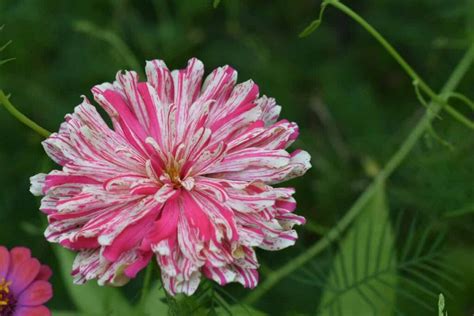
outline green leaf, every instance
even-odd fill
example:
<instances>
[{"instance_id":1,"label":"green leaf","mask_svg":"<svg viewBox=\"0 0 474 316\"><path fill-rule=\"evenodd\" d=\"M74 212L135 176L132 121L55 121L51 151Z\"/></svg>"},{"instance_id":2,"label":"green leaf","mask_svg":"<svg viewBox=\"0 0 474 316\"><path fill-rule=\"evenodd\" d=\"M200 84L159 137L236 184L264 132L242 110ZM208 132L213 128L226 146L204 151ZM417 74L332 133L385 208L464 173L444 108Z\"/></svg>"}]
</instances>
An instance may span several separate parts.
<instances>
[{"instance_id":1,"label":"green leaf","mask_svg":"<svg viewBox=\"0 0 474 316\"><path fill-rule=\"evenodd\" d=\"M229 307L229 310L227 310L222 307L218 307L216 310L217 315L220 316L229 316L229 314L235 316L265 316L266 314L251 307L246 305L238 304L239 305L234 305Z\"/></svg>"},{"instance_id":2,"label":"green leaf","mask_svg":"<svg viewBox=\"0 0 474 316\"><path fill-rule=\"evenodd\" d=\"M57 316L77 316L81 315L81 314L77 312L67 311L56 311L55 310L51 311L52 313L52 315Z\"/></svg>"},{"instance_id":3,"label":"green leaf","mask_svg":"<svg viewBox=\"0 0 474 316\"><path fill-rule=\"evenodd\" d=\"M60 264L60 271L69 294L77 309L85 315L91 316L95 315L100 316L109 315L113 316L132 315L132 309L130 305L122 295L118 289L104 286L103 287L99 286L93 280L83 285L78 285L74 284L70 273L75 254L56 245L52 247Z\"/></svg>"},{"instance_id":4,"label":"green leaf","mask_svg":"<svg viewBox=\"0 0 474 316\"><path fill-rule=\"evenodd\" d=\"M158 283L151 289L145 302L144 311L145 315L167 315L169 310L168 306L164 301L166 297L164 290L160 282L156 282Z\"/></svg>"},{"instance_id":5,"label":"green leaf","mask_svg":"<svg viewBox=\"0 0 474 316\"><path fill-rule=\"evenodd\" d=\"M220 2L220 0L214 0L213 3L213 7L216 8L219 6Z\"/></svg>"},{"instance_id":6,"label":"green leaf","mask_svg":"<svg viewBox=\"0 0 474 316\"><path fill-rule=\"evenodd\" d=\"M321 7L318 18L312 21L299 35L300 38L308 36L312 33L319 27L322 22L324 12L327 5L326 1L321 4Z\"/></svg>"},{"instance_id":7,"label":"green leaf","mask_svg":"<svg viewBox=\"0 0 474 316\"><path fill-rule=\"evenodd\" d=\"M445 301L444 297L442 293L439 294L438 305L438 315L441 316L447 316L447 310L445 313Z\"/></svg>"},{"instance_id":8,"label":"green leaf","mask_svg":"<svg viewBox=\"0 0 474 316\"><path fill-rule=\"evenodd\" d=\"M334 310L338 311L339 315L391 315L395 307L397 276L396 271L386 272L391 267L395 267L394 244L394 235L389 219L389 212L385 197L384 185L379 185L376 193L367 204L349 231L339 244L339 250L333 261L327 284L337 291L326 289L323 293L320 308L321 315L331 315ZM379 271L385 271L374 278L373 273ZM384 298L379 297L381 292Z\"/></svg>"}]
</instances>

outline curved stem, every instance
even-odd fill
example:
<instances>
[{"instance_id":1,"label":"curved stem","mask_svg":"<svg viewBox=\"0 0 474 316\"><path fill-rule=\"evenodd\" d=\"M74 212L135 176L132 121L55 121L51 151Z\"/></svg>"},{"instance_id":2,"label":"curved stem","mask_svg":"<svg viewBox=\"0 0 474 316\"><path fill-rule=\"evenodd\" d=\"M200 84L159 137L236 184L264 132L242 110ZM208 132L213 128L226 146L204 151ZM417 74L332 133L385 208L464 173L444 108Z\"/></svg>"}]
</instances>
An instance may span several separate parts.
<instances>
[{"instance_id":1,"label":"curved stem","mask_svg":"<svg viewBox=\"0 0 474 316\"><path fill-rule=\"evenodd\" d=\"M337 0L326 0L325 3L332 5L350 17L363 27L368 32L376 39L414 81L418 82L420 89L424 91L434 102L439 103L445 106L445 110L455 119L464 125L471 129L474 129L474 123L469 120L447 103L447 99L442 98L433 91L416 72L397 51L382 35L363 18L349 7Z\"/></svg>"},{"instance_id":2,"label":"curved stem","mask_svg":"<svg viewBox=\"0 0 474 316\"><path fill-rule=\"evenodd\" d=\"M463 102L473 110L474 110L474 102L472 101L467 97L466 96L456 92L453 92L448 95L449 98L455 98Z\"/></svg>"},{"instance_id":3,"label":"curved stem","mask_svg":"<svg viewBox=\"0 0 474 316\"><path fill-rule=\"evenodd\" d=\"M37 124L22 113L12 105L8 98L1 89L0 92L0 103L6 108L8 112L12 115L19 121L29 127L37 133L42 136L46 138L50 136L51 132L50 132Z\"/></svg>"},{"instance_id":4,"label":"curved stem","mask_svg":"<svg viewBox=\"0 0 474 316\"><path fill-rule=\"evenodd\" d=\"M153 264L148 264L145 273L143 285L141 292L141 295L139 303L139 308L142 313L145 309L146 299L147 299L150 288L151 281L153 270Z\"/></svg>"},{"instance_id":5,"label":"curved stem","mask_svg":"<svg viewBox=\"0 0 474 316\"><path fill-rule=\"evenodd\" d=\"M326 237L317 242L303 253L296 257L285 265L274 271L252 292L245 299L245 303L251 304L255 302L267 292L272 287L285 277L306 263L312 258L326 249L332 242L338 238L359 214L368 201L373 197L379 185L384 182L403 161L416 144L423 134L430 126L431 122L442 108L442 105L434 99L428 110L420 120L404 141L386 164L382 170L373 181L359 197L339 222L327 233ZM441 91L443 101L447 100L448 95L455 89L471 65L474 59L474 44L473 42L462 59L454 70ZM418 80L420 80L416 74L392 48L396 56L406 65L408 72L414 74ZM389 47L393 47L384 40L383 40ZM332 0L330 4L334 4ZM434 94L438 99L438 95Z\"/></svg>"},{"instance_id":6,"label":"curved stem","mask_svg":"<svg viewBox=\"0 0 474 316\"><path fill-rule=\"evenodd\" d=\"M126 44L118 35L111 31L104 30L92 23L87 21L79 21L75 23L75 28L79 31L95 37L104 41L114 48L121 56L126 64L141 75L143 75L142 67L141 67L139 62L135 55L132 51Z\"/></svg>"}]
</instances>

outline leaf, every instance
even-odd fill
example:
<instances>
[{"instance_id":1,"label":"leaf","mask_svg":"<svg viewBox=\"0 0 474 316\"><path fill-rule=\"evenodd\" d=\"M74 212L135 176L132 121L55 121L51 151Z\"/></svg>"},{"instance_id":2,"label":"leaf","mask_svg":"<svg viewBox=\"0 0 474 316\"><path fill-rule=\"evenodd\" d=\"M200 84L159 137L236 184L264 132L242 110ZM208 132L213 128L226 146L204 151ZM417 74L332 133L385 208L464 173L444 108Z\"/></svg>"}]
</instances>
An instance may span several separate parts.
<instances>
[{"instance_id":1,"label":"leaf","mask_svg":"<svg viewBox=\"0 0 474 316\"><path fill-rule=\"evenodd\" d=\"M321 4L321 7L318 18L312 21L299 35L300 38L309 36L312 33L319 27L322 22L324 12L327 5L326 1Z\"/></svg>"},{"instance_id":2,"label":"leaf","mask_svg":"<svg viewBox=\"0 0 474 316\"><path fill-rule=\"evenodd\" d=\"M52 315L53 316L98 316L98 314L86 313L87 312L70 311L66 311L60 310L62 311L54 310L51 311ZM107 314L107 316L112 315L110 316L117 315L118 314Z\"/></svg>"},{"instance_id":3,"label":"leaf","mask_svg":"<svg viewBox=\"0 0 474 316\"><path fill-rule=\"evenodd\" d=\"M349 231L340 243L339 250L334 259L327 283L333 290L326 289L323 294L320 306L321 315L331 315L336 308L339 315L390 315L394 309L396 296L395 288L397 283L397 276L396 271L380 274L380 281L375 278L367 279L373 272L378 270L381 266L395 266L394 245L394 235L389 220L389 213L385 198L384 186L380 185L372 199L367 204ZM379 296L383 292L383 299Z\"/></svg>"},{"instance_id":4,"label":"leaf","mask_svg":"<svg viewBox=\"0 0 474 316\"><path fill-rule=\"evenodd\" d=\"M52 315L57 316L78 316L81 315L77 312L67 311L57 311L53 310L52 313Z\"/></svg>"},{"instance_id":5,"label":"leaf","mask_svg":"<svg viewBox=\"0 0 474 316\"><path fill-rule=\"evenodd\" d=\"M145 315L167 315L169 310L168 306L164 301L166 298L163 287L162 287L160 282L157 283L150 291L147 298L146 297L145 305L144 309Z\"/></svg>"},{"instance_id":6,"label":"leaf","mask_svg":"<svg viewBox=\"0 0 474 316\"><path fill-rule=\"evenodd\" d=\"M266 314L251 307L246 305L244 305L238 304L240 305L236 305L230 306L228 311L226 310L222 307L218 307L216 310L217 315L220 316L229 316L229 312L231 316L265 316Z\"/></svg>"},{"instance_id":7,"label":"leaf","mask_svg":"<svg viewBox=\"0 0 474 316\"><path fill-rule=\"evenodd\" d=\"M8 42L1 46L0 47L0 52L1 52L7 48L12 42L10 39ZM9 62L13 60L15 60L15 58L8 58L6 59L0 60L0 66ZM5 25L1 25L0 27L0 31L2 31Z\"/></svg>"},{"instance_id":8,"label":"leaf","mask_svg":"<svg viewBox=\"0 0 474 316\"><path fill-rule=\"evenodd\" d=\"M216 8L218 7L221 1L219 0L214 0L213 3L213 7Z\"/></svg>"},{"instance_id":9,"label":"leaf","mask_svg":"<svg viewBox=\"0 0 474 316\"><path fill-rule=\"evenodd\" d=\"M466 11L465 9L466 15L466 27L467 35L468 39L474 39L474 0L467 0L466 3Z\"/></svg>"},{"instance_id":10,"label":"leaf","mask_svg":"<svg viewBox=\"0 0 474 316\"><path fill-rule=\"evenodd\" d=\"M122 295L118 289L105 286L101 287L92 282L82 285L77 285L73 283L70 273L74 257L73 253L56 245L53 248L60 265L61 274L63 278L65 285L72 300L75 304L79 311L84 313L89 316L98 315L96 316L110 315L115 316L128 315L132 315L132 309L126 300Z\"/></svg>"},{"instance_id":11,"label":"leaf","mask_svg":"<svg viewBox=\"0 0 474 316\"><path fill-rule=\"evenodd\" d=\"M447 316L447 310L445 313L445 301L444 297L442 293L439 294L438 305L438 315L441 316Z\"/></svg>"}]
</instances>

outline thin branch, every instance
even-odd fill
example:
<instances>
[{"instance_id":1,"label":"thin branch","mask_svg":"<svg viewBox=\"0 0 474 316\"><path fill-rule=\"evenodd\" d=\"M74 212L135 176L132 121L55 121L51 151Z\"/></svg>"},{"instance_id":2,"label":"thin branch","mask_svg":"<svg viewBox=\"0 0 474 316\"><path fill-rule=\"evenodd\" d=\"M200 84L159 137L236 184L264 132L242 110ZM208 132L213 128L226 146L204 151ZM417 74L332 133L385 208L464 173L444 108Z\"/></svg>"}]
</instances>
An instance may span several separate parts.
<instances>
[{"instance_id":1,"label":"thin branch","mask_svg":"<svg viewBox=\"0 0 474 316\"><path fill-rule=\"evenodd\" d=\"M110 45L119 53L130 68L140 73L141 73L141 66L136 57L129 47L125 43L118 35L110 31L101 29L97 26L90 22L86 21L77 21L74 25L76 30L87 34L102 40Z\"/></svg>"},{"instance_id":2,"label":"thin branch","mask_svg":"<svg viewBox=\"0 0 474 316\"><path fill-rule=\"evenodd\" d=\"M4 93L1 89L0 92L0 104L4 104L3 105L8 112L12 115L19 121L29 127L37 133L42 136L46 138L50 136L51 132L50 132L37 124L26 116L13 106L9 100L9 99Z\"/></svg>"},{"instance_id":3,"label":"thin branch","mask_svg":"<svg viewBox=\"0 0 474 316\"><path fill-rule=\"evenodd\" d=\"M343 232L359 214L368 201L373 197L376 192L379 185L384 182L403 161L417 143L424 133L430 126L431 122L442 108L442 104L435 102L430 105L431 111L427 111L410 133L391 158L386 164L383 169L355 202L340 221L328 232L326 238L322 239L309 248L304 252L287 263L267 277L258 287L245 298L245 302L250 304L255 302L277 283L327 248L331 243L339 237L339 232ZM441 94L445 100L444 94L453 92L471 65L474 59L474 42L470 47L454 70L441 91Z\"/></svg>"}]
</instances>

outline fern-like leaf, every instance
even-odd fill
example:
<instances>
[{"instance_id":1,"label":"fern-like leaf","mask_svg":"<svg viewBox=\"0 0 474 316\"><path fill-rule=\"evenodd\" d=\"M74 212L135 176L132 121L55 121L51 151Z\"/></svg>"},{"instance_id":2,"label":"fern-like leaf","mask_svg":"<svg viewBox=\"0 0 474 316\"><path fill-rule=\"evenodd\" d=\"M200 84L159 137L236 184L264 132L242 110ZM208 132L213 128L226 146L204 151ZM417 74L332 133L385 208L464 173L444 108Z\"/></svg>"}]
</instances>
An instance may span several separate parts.
<instances>
[{"instance_id":1,"label":"fern-like leaf","mask_svg":"<svg viewBox=\"0 0 474 316\"><path fill-rule=\"evenodd\" d=\"M16 58L11 58L1 59L0 57L0 66L1 66L15 59ZM11 40L10 40L1 46L0 47L0 52L4 51L12 42ZM4 29L4 25L1 25L0 27L0 31L2 31Z\"/></svg>"},{"instance_id":2,"label":"fern-like leaf","mask_svg":"<svg viewBox=\"0 0 474 316\"><path fill-rule=\"evenodd\" d=\"M318 315L380 315L403 314L396 305L397 298L406 300L431 312L435 312L435 307L429 302L437 299L439 291L451 296L442 285L444 282L458 283L445 268L441 258L440 247L443 235L433 237L429 227L419 228L415 220L411 222L408 229L404 230L406 217L402 213L392 225L384 193L384 188L381 184L378 192L366 207L343 238L337 242L337 252L328 254L332 259L331 266L325 269L319 265L317 260L304 267L294 276L294 280L304 280L303 283L322 288L324 292L318 307ZM398 243L401 249L396 251Z\"/></svg>"}]
</instances>

